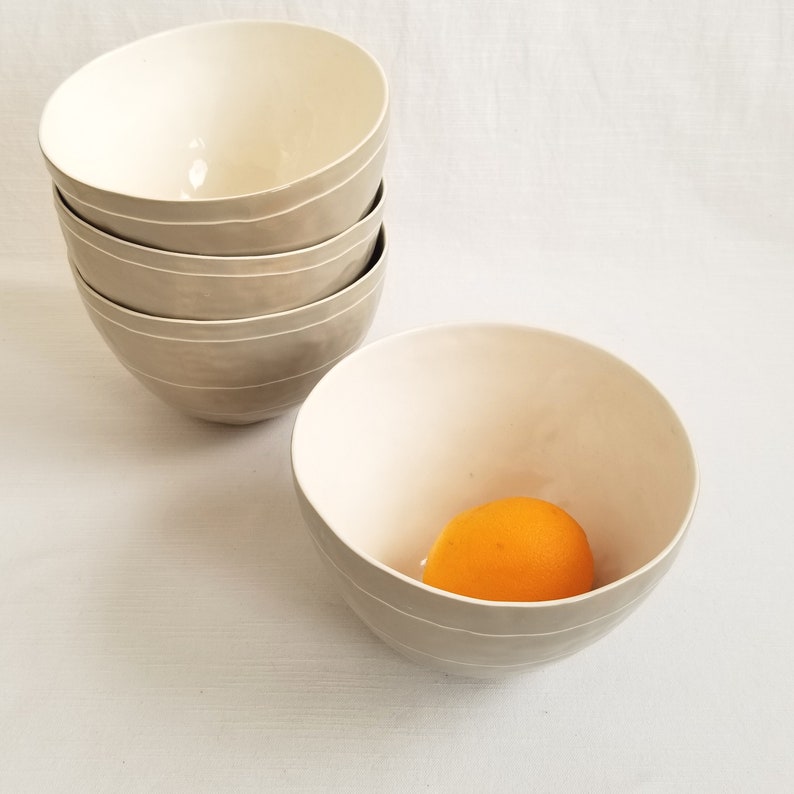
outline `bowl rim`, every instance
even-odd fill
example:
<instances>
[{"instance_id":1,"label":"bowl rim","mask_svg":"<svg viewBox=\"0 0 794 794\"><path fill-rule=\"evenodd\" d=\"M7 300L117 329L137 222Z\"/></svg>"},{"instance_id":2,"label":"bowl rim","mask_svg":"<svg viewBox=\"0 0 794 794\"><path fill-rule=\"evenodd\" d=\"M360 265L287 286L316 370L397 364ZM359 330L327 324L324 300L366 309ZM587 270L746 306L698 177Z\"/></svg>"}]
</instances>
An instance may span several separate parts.
<instances>
[{"instance_id":1,"label":"bowl rim","mask_svg":"<svg viewBox=\"0 0 794 794\"><path fill-rule=\"evenodd\" d=\"M219 196L191 198L189 202L202 205L223 204L238 200L275 195L289 190L333 170L360 151L372 139L389 115L390 89L385 69L369 50L350 38L326 28L298 21L241 17L230 19L219 19L176 26L134 39L101 53L85 62L62 80L50 94L43 106L38 124L37 137L39 148L46 162L65 177L98 193L104 195L137 200L155 205L184 203L185 199L172 199L122 192L104 187L92 181L86 181L61 167L52 157L47 142L48 133L46 127L50 110L57 96L85 71L101 66L102 62L119 56L143 43L186 34L195 30L228 27L293 28L320 34L336 40L344 46L356 49L369 61L380 81L382 90L382 98L377 117L365 135L351 148L335 159L307 174L271 188Z\"/></svg>"},{"instance_id":2,"label":"bowl rim","mask_svg":"<svg viewBox=\"0 0 794 794\"><path fill-rule=\"evenodd\" d=\"M605 348L570 334L538 326L515 322L485 321L474 320L439 322L411 328L381 337L358 348L333 367L313 388L301 404L296 414L290 438L290 461L295 487L339 543L361 560L405 585L439 599L482 607L509 609L539 610L585 602L618 589L627 583L642 577L677 550L690 527L700 493L700 469L690 436L678 413L667 398L650 379L628 362ZM296 465L296 452L302 417L311 405L312 399L324 382L355 365L359 358L388 345L401 343L403 339L432 333L458 330L506 331L555 337L588 349L625 367L651 390L668 410L679 426L692 468L692 479L687 510L673 536L658 553L641 566L615 580L578 595L559 599L532 601L509 601L473 598L434 587L392 568L344 538L326 518L309 498Z\"/></svg>"}]
</instances>

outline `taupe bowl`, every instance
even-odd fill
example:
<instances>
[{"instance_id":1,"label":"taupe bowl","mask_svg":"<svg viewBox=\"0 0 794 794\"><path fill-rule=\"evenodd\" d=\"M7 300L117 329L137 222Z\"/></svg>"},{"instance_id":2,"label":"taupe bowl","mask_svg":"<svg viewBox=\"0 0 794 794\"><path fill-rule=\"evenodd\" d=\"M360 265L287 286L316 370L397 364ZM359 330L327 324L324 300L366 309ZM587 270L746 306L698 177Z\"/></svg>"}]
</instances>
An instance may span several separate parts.
<instances>
[{"instance_id":1,"label":"taupe bowl","mask_svg":"<svg viewBox=\"0 0 794 794\"><path fill-rule=\"evenodd\" d=\"M100 295L85 282L73 264L72 271L76 285L89 316L114 355L150 391L184 413L211 421L239 424L250 423L276 416L300 403L327 370L361 344L372 322L382 293L388 255L386 235L382 228L374 251L363 273L349 286L320 301L283 312L238 320L194 321L158 317L129 310Z\"/></svg>"},{"instance_id":2,"label":"taupe bowl","mask_svg":"<svg viewBox=\"0 0 794 794\"><path fill-rule=\"evenodd\" d=\"M183 254L144 247L112 236L95 228L74 214L64 203L56 189L54 198L57 213L70 258L87 284L110 301L141 313L181 319L206 320L237 319L284 311L318 301L346 287L359 276L372 255L383 220L386 189L381 185L371 207L363 219L331 239L311 247L278 254L243 257L218 257Z\"/></svg>"}]
</instances>

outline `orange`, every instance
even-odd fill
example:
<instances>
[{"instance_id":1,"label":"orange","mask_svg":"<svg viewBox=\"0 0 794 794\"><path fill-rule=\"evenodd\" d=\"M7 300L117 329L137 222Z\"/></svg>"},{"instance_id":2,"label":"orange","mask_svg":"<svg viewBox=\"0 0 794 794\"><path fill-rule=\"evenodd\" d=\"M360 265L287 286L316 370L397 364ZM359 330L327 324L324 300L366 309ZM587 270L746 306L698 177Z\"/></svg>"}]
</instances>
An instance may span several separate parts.
<instances>
[{"instance_id":1,"label":"orange","mask_svg":"<svg viewBox=\"0 0 794 794\"><path fill-rule=\"evenodd\" d=\"M452 519L442 531L429 552L423 577L426 584L458 594L481 599L505 601L537 601L564 598L587 592L593 587L594 567L593 556L585 531L566 511L547 501L521 496L496 500L463 512Z\"/></svg>"}]
</instances>

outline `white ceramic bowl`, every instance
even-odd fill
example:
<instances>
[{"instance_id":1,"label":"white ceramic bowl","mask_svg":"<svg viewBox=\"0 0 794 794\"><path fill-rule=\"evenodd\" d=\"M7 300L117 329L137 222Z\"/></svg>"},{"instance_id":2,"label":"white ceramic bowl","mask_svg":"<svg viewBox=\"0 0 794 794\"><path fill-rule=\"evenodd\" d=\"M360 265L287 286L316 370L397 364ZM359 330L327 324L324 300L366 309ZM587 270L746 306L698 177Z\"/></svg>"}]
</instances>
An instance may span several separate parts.
<instances>
[{"instance_id":1,"label":"white ceramic bowl","mask_svg":"<svg viewBox=\"0 0 794 794\"><path fill-rule=\"evenodd\" d=\"M664 397L630 366L590 344L551 332L513 325L466 324L425 328L377 341L351 354L323 377L299 409L292 438L292 466L299 502L320 557L346 602L379 637L411 659L446 672L474 676L496 676L521 672L574 653L602 637L638 607L673 564L693 512L699 483L696 461L684 427ZM483 601L441 591L421 583L422 562L437 535L452 516L474 505L510 495L534 495L556 503L572 514L587 531L596 561L596 584L592 592L572 598L534 603Z\"/></svg>"},{"instance_id":2,"label":"white ceramic bowl","mask_svg":"<svg viewBox=\"0 0 794 794\"><path fill-rule=\"evenodd\" d=\"M364 218L335 237L318 245L281 254L245 257L214 257L183 254L144 247L106 234L77 217L63 202L56 189L54 200L69 256L83 278L96 292L118 304L142 313L172 318L204 320L237 319L284 311L318 301L349 285L357 278L371 257L383 219L386 190L381 185L374 203Z\"/></svg>"},{"instance_id":3,"label":"white ceramic bowl","mask_svg":"<svg viewBox=\"0 0 794 794\"><path fill-rule=\"evenodd\" d=\"M373 320L382 292L387 260L386 232L382 229L376 247L364 272L349 286L320 301L283 312L244 319L220 321L192 321L151 316L129 310L102 297L87 284L72 263L72 274L89 316L115 356L140 382L163 400L186 414L212 421L240 424L254 422L277 416L300 402L328 369L360 345Z\"/></svg>"},{"instance_id":4,"label":"white ceramic bowl","mask_svg":"<svg viewBox=\"0 0 794 794\"><path fill-rule=\"evenodd\" d=\"M228 20L183 27L142 39L94 59L65 80L46 102L39 128L39 144L52 177L68 204L89 222L116 235L155 248L211 255L239 255L277 252L312 245L339 233L362 217L381 179L388 128L388 85L379 63L361 47L331 32L292 23L257 20Z\"/></svg>"}]
</instances>

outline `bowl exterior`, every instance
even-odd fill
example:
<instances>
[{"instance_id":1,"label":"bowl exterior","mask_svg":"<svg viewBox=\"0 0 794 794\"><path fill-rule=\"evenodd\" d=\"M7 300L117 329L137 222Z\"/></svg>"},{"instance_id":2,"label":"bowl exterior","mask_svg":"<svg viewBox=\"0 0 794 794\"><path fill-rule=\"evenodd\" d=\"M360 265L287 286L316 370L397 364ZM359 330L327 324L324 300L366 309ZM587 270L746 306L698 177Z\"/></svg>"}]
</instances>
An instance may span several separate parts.
<instances>
[{"instance_id":1,"label":"bowl exterior","mask_svg":"<svg viewBox=\"0 0 794 794\"><path fill-rule=\"evenodd\" d=\"M285 311L235 319L210 321L177 319L137 312L107 299L85 282L74 263L70 261L73 275L82 299L97 312L119 327L148 336L188 342L235 342L294 332L299 329L321 324L346 312L362 300L383 277L387 262L387 240L384 226L382 226L371 258L358 278L350 285L321 300Z\"/></svg>"},{"instance_id":2,"label":"bowl exterior","mask_svg":"<svg viewBox=\"0 0 794 794\"><path fill-rule=\"evenodd\" d=\"M501 677L545 665L580 651L605 636L630 615L648 596L671 567L680 547L676 545L641 574L581 598L533 604L502 604L457 598L417 583L361 556L344 544L326 524L311 504L296 480L295 485L301 512L320 559L343 599L368 627L396 650L414 660L444 672L481 677Z\"/></svg>"},{"instance_id":3,"label":"bowl exterior","mask_svg":"<svg viewBox=\"0 0 794 794\"><path fill-rule=\"evenodd\" d=\"M281 415L299 404L327 371L351 351L345 351L339 357L316 369L296 376L254 386L229 388L217 387L199 387L180 385L152 377L136 369L125 361L121 362L134 377L149 391L164 402L184 414L207 421L226 424L251 424Z\"/></svg>"},{"instance_id":4,"label":"bowl exterior","mask_svg":"<svg viewBox=\"0 0 794 794\"><path fill-rule=\"evenodd\" d=\"M382 181L371 205L361 220L338 235L311 247L269 255L215 256L188 254L143 246L107 233L90 224L74 213L64 200L57 187L53 185L53 200L59 221L66 235L79 238L87 245L107 255L140 267L156 270L162 270L185 275L201 275L258 276L291 272L317 267L343 254L352 247L377 231L383 220L387 185Z\"/></svg>"},{"instance_id":5,"label":"bowl exterior","mask_svg":"<svg viewBox=\"0 0 794 794\"><path fill-rule=\"evenodd\" d=\"M289 254L255 258L254 263L246 259L200 258L171 254L124 243L92 228L72 215L56 195L56 206L69 257L87 284L107 299L140 313L169 318L201 320L220 320L242 318L280 312L319 301L348 286L359 277L374 251L385 207L382 198L366 217L327 244ZM236 266L248 268L251 272L240 274L224 272ZM209 272L193 272L175 269L192 265Z\"/></svg>"},{"instance_id":6,"label":"bowl exterior","mask_svg":"<svg viewBox=\"0 0 794 794\"><path fill-rule=\"evenodd\" d=\"M120 326L88 304L87 309L94 324L110 348L121 361L152 377L186 386L207 387L244 387L297 376L317 368L360 343L373 318L383 286L381 280L351 308L325 322L283 333L224 342L208 340L194 341L153 336Z\"/></svg>"},{"instance_id":7,"label":"bowl exterior","mask_svg":"<svg viewBox=\"0 0 794 794\"><path fill-rule=\"evenodd\" d=\"M621 607L595 620L562 630L528 634L524 633L502 634L473 632L438 624L418 615L405 612L393 606L394 601L389 602L364 590L344 573L318 548L319 556L342 598L368 627L395 650L412 659L443 672L482 678L505 677L548 665L580 651L604 637L633 613L650 594L653 586Z\"/></svg>"},{"instance_id":8,"label":"bowl exterior","mask_svg":"<svg viewBox=\"0 0 794 794\"><path fill-rule=\"evenodd\" d=\"M244 423L258 421L284 412L302 400L330 367L361 344L374 318L383 291L387 253L384 241L376 260L364 276L348 289L318 303L324 312L316 322L305 323L297 320L304 315L299 311L273 316L293 319L292 328L267 335L246 335L251 323L242 321L195 323L157 318L146 318L163 331L169 327L190 329L195 333L179 338L142 332L121 324L124 318L144 317L124 310L94 293L73 266L75 282L90 319L112 352L127 369L152 392L187 414L226 423Z\"/></svg>"}]
</instances>

